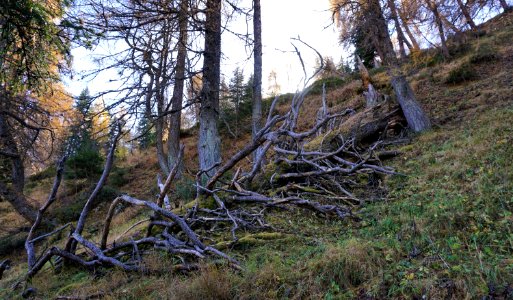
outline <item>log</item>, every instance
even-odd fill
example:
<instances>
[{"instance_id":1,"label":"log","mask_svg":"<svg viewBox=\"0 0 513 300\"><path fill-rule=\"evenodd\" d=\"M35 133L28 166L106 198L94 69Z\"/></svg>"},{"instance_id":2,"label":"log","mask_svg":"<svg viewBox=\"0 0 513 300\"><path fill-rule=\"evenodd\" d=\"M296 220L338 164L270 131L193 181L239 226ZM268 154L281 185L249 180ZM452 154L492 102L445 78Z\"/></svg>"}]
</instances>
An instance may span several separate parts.
<instances>
[{"instance_id":1,"label":"log","mask_svg":"<svg viewBox=\"0 0 513 300\"><path fill-rule=\"evenodd\" d=\"M324 144L331 145L335 144L340 137L345 141L354 138L356 144L366 143L370 143L378 139L379 136L392 127L402 127L405 122L400 106L394 101L387 100L350 116L347 120L342 123L329 134L327 136L319 137L305 145L305 150L310 151L318 150L320 145Z\"/></svg>"}]
</instances>

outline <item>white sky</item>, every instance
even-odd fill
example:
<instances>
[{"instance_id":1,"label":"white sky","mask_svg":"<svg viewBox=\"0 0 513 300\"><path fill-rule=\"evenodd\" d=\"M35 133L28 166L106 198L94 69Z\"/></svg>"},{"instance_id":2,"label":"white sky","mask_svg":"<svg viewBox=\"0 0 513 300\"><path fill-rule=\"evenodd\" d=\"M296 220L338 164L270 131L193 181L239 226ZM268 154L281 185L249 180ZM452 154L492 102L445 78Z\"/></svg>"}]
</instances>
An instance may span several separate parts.
<instances>
[{"instance_id":1,"label":"white sky","mask_svg":"<svg viewBox=\"0 0 513 300\"><path fill-rule=\"evenodd\" d=\"M278 74L278 82L282 88L282 92L294 92L299 87L304 75L298 56L290 51L294 51L291 38L299 38L319 51L324 57L331 56L337 64L343 55L343 49L338 43L338 35L335 27L332 23L328 0L261 0L262 14L263 64L263 77L264 93L267 92L268 75L274 69ZM228 57L223 62L223 74L230 79L232 70L237 66L244 68L247 76L253 72L253 59L246 60L248 55L243 45L231 33L226 33L223 37L223 53ZM300 43L294 42L300 51L308 72L308 76L312 75L317 54ZM233 25L233 29L243 33L246 29L245 21L240 18ZM234 26L239 26L238 30Z\"/></svg>"},{"instance_id":2,"label":"white sky","mask_svg":"<svg viewBox=\"0 0 513 300\"><path fill-rule=\"evenodd\" d=\"M338 36L335 26L331 24L331 17L328 0L261 0L262 14L263 60L263 91L265 97L267 92L268 75L273 69L277 72L278 82L282 88L282 92L293 92L302 87L303 71L297 55L292 52L291 38L300 36L302 40L318 50L324 57L331 56L337 64L341 57L346 56L343 49L338 43ZM227 82L231 76L234 68L238 66L244 69L246 78L253 72L253 60L250 56L252 49L246 49L243 42L230 33L225 31L222 36L223 42L222 46L223 56L221 71ZM117 75L115 71L109 71L88 82L80 80L80 76L76 76L74 80L66 80L70 92L76 95L87 86L93 94L109 87L108 81ZM80 48L72 51L74 58L74 69L77 74L95 67L91 58L93 53L84 49ZM308 76L312 74L317 55L305 46L295 42L300 51L307 68ZM229 24L230 30L244 34L247 29L245 17L239 16ZM104 53L108 52L105 46L96 48L96 53ZM248 23L250 32L252 31L252 21ZM250 1L244 0L241 2L247 5Z\"/></svg>"}]
</instances>

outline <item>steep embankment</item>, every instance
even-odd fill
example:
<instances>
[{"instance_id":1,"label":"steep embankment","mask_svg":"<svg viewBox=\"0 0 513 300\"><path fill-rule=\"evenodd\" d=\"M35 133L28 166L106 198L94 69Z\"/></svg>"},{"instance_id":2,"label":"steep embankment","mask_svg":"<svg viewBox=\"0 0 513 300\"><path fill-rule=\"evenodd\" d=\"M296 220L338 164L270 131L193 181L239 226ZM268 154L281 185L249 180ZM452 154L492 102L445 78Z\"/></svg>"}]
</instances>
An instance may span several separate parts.
<instances>
[{"instance_id":1,"label":"steep embankment","mask_svg":"<svg viewBox=\"0 0 513 300\"><path fill-rule=\"evenodd\" d=\"M386 163L407 176L386 177L381 182L389 192L376 198L381 200L367 203L358 213L362 222L324 220L298 210L269 215L268 220L274 228L274 233L262 233L242 238L236 247L227 251L243 262L244 270L238 273L222 268L208 267L189 276L172 275L168 271L175 262L168 255L157 253L147 256L144 261L156 273L143 275L112 271L95 275L81 270L69 269L54 275L50 266L32 281L40 297L73 296L82 297L100 295L110 298L230 299L235 297L251 299L290 298L354 298L371 299L398 298L457 299L491 297L510 299L513 295L513 161L513 16L498 16L483 26L483 31L452 42L453 59L444 63L434 51L411 55L412 62L405 67L419 100L435 123L433 130L417 136L408 136L410 143L394 147L404 154ZM127 169L125 181L118 189L146 197L155 193L155 161L147 161L148 154L141 154L122 163L120 167ZM339 111L346 108L362 109L361 85L356 76L337 83L328 90L327 98L332 111ZM17 262L0 284L0 297L16 297L9 288L26 270L23 254L13 254L9 257ZM147 218L147 214L130 208L115 218L113 236L121 235L135 220ZM299 127L306 128L313 123L321 101L318 93L307 97ZM374 85L385 93L391 93L386 74L381 70L373 70ZM177 185L178 194L185 201L191 191L185 181ZM91 216L91 220L101 220L106 204ZM194 144L192 137L186 141L190 153L194 152ZM224 147L228 156L234 153L234 147ZM6 217L16 219L13 214L3 214L2 225ZM190 156L188 165L193 166L194 157ZM88 235L95 237L94 225ZM236 143L243 145L247 135ZM10 209L2 206L2 213ZM286 109L283 103L278 110Z\"/></svg>"}]
</instances>

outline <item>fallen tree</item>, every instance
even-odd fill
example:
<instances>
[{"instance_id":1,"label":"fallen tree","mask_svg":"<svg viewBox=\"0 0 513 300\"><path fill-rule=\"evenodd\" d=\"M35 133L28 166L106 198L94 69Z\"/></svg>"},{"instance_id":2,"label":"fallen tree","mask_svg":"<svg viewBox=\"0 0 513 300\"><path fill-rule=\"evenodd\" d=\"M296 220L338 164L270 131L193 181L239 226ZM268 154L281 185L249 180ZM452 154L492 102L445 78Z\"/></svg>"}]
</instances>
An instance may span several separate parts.
<instances>
[{"instance_id":1,"label":"fallen tree","mask_svg":"<svg viewBox=\"0 0 513 300\"><path fill-rule=\"evenodd\" d=\"M41 208L27 240L26 247L29 258L29 269L24 279L30 280L49 262L56 258L94 271L99 268L113 267L132 272L149 272L142 259L145 253L156 250L166 252L179 257L183 263L175 270L184 271L197 269L197 261L209 257L222 259L233 268L241 269L238 261L214 246L219 244L228 249L239 241L239 232L261 232L275 229L266 220L266 214L272 210L304 209L322 218L360 220L354 210L365 202L361 197L366 192L384 189L376 180L380 176L397 174L393 169L384 165L380 159L396 156L397 152L386 150L384 140L391 130L393 134L404 127L405 122L399 106L388 101L381 102L360 112L350 109L329 113L323 93L323 109L316 122L310 129L300 132L296 131L298 116L308 89L293 96L289 111L283 114L274 114L278 96L273 102L265 123L248 144L226 162L215 164L216 172L203 187L201 183L202 174L211 170L200 170L197 175L196 187L198 192L193 205L183 210L173 211L168 197L177 167L183 158L183 152L164 182L158 177L159 194L154 201L140 199L127 195L120 196L113 200L105 219L99 245L82 235L91 208L90 204L105 182L112 166L115 148L121 134L120 129L114 137L102 176L83 209L75 229L70 223L35 238L33 233L41 221L43 214L55 200L62 172L60 167L51 193L46 204ZM135 223L122 236L138 225L148 222L147 234L143 238L118 241L119 237L109 243L110 228L118 206L123 204L143 207L152 211L152 217ZM54 245L38 257L34 249L34 243L69 228L71 228L64 250ZM245 171L237 166L240 161L252 156L259 149L250 169ZM235 168L236 172L231 179L226 178L226 174ZM231 237L229 241L220 239L228 231ZM79 247L85 251L77 251Z\"/></svg>"}]
</instances>

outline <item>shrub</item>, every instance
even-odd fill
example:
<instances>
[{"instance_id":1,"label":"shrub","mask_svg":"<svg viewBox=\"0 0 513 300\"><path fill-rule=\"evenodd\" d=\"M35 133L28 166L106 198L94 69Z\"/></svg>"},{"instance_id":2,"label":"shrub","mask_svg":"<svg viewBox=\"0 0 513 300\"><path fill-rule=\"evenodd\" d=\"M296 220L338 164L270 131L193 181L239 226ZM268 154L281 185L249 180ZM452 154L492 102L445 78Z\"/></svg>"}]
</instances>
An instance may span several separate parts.
<instances>
[{"instance_id":1,"label":"shrub","mask_svg":"<svg viewBox=\"0 0 513 300\"><path fill-rule=\"evenodd\" d=\"M187 177L182 178L176 182L175 193L177 199L184 200L190 200L194 199L196 191L196 189L194 185L195 183L193 180Z\"/></svg>"},{"instance_id":2,"label":"shrub","mask_svg":"<svg viewBox=\"0 0 513 300\"><path fill-rule=\"evenodd\" d=\"M40 181L47 178L51 178L51 177L55 176L56 170L55 166L51 165L51 166L47 168L42 171L29 176L29 181Z\"/></svg>"},{"instance_id":3,"label":"shrub","mask_svg":"<svg viewBox=\"0 0 513 300\"><path fill-rule=\"evenodd\" d=\"M55 208L53 212L55 216L59 221L61 223L65 223L77 220L87 200L91 194L93 186L90 188L86 188L75 197L72 202ZM109 185L105 185L95 199L93 204L93 208L104 202L110 202L120 195L120 192L116 189Z\"/></svg>"},{"instance_id":4,"label":"shrub","mask_svg":"<svg viewBox=\"0 0 513 300\"><path fill-rule=\"evenodd\" d=\"M481 43L477 48L475 52L470 58L470 62L475 64L494 61L498 59L497 49L494 48L491 44L487 43Z\"/></svg>"},{"instance_id":5,"label":"shrub","mask_svg":"<svg viewBox=\"0 0 513 300\"><path fill-rule=\"evenodd\" d=\"M109 177L109 183L115 187L120 187L128 183L128 179L124 177L127 175L127 170L124 168L114 167Z\"/></svg>"},{"instance_id":6,"label":"shrub","mask_svg":"<svg viewBox=\"0 0 513 300\"><path fill-rule=\"evenodd\" d=\"M18 234L17 234L0 238L0 256L8 255L18 249L23 248L27 235L26 233L20 233Z\"/></svg>"},{"instance_id":7,"label":"shrub","mask_svg":"<svg viewBox=\"0 0 513 300\"><path fill-rule=\"evenodd\" d=\"M322 94L322 87L324 83L327 91L331 89L334 89L341 86L345 84L345 80L343 78L339 77L329 77L327 78L318 80L313 83L312 86L310 93L313 94Z\"/></svg>"},{"instance_id":8,"label":"shrub","mask_svg":"<svg viewBox=\"0 0 513 300\"><path fill-rule=\"evenodd\" d=\"M415 68L419 68L432 67L444 61L444 58L440 51L434 51L430 49L429 50L425 50L413 51L410 55L412 63L412 64Z\"/></svg>"},{"instance_id":9,"label":"shrub","mask_svg":"<svg viewBox=\"0 0 513 300\"><path fill-rule=\"evenodd\" d=\"M75 154L74 156L70 157L66 163L67 169L66 167L65 177L69 179L85 178L89 178L102 173L103 167L103 158L97 150L91 149L83 149Z\"/></svg>"},{"instance_id":10,"label":"shrub","mask_svg":"<svg viewBox=\"0 0 513 300\"><path fill-rule=\"evenodd\" d=\"M457 84L475 79L476 78L476 74L472 67L469 63L465 63L450 71L450 72L446 78L445 81L446 84Z\"/></svg>"}]
</instances>

